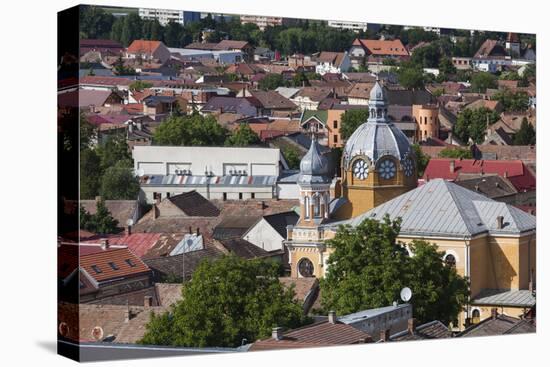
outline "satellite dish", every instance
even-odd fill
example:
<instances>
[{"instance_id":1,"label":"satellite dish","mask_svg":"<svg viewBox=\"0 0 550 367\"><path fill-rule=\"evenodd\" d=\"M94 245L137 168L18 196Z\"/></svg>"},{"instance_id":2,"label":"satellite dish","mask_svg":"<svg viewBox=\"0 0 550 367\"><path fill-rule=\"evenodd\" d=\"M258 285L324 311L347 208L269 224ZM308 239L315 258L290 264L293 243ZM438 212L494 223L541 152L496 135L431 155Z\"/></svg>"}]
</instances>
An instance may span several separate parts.
<instances>
[{"instance_id":1,"label":"satellite dish","mask_svg":"<svg viewBox=\"0 0 550 367\"><path fill-rule=\"evenodd\" d=\"M400 295L402 301L407 302L411 299L412 295L412 291L411 290L409 287L405 287L401 290Z\"/></svg>"},{"instance_id":2,"label":"satellite dish","mask_svg":"<svg viewBox=\"0 0 550 367\"><path fill-rule=\"evenodd\" d=\"M133 218L132 220L131 218L126 221L127 226L132 226L134 223Z\"/></svg>"},{"instance_id":3,"label":"satellite dish","mask_svg":"<svg viewBox=\"0 0 550 367\"><path fill-rule=\"evenodd\" d=\"M144 176L145 173L143 169L141 168L140 168L136 170L136 174L139 178L140 177Z\"/></svg>"}]
</instances>

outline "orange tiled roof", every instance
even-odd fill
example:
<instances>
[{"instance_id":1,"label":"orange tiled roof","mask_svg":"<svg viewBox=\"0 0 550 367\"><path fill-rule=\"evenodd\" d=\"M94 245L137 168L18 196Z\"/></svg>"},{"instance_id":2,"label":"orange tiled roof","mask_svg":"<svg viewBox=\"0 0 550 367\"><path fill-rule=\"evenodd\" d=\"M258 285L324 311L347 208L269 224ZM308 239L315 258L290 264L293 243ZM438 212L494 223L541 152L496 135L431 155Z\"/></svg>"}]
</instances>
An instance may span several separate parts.
<instances>
[{"instance_id":1,"label":"orange tiled roof","mask_svg":"<svg viewBox=\"0 0 550 367\"><path fill-rule=\"evenodd\" d=\"M115 278L120 278L148 272L151 270L141 261L142 260L127 248L115 248L80 256L80 267L86 270L87 273L99 282ZM113 268L110 263L114 264L117 269Z\"/></svg>"},{"instance_id":2,"label":"orange tiled roof","mask_svg":"<svg viewBox=\"0 0 550 367\"><path fill-rule=\"evenodd\" d=\"M358 45L362 46L368 50L372 55L377 56L387 55L396 56L409 56L409 53L403 44L399 39L391 40L378 40L360 39L356 39L353 43L353 45Z\"/></svg>"},{"instance_id":3,"label":"orange tiled roof","mask_svg":"<svg viewBox=\"0 0 550 367\"><path fill-rule=\"evenodd\" d=\"M134 40L127 50L130 53L143 53L143 52L151 54L155 52L156 49L160 46L162 42L158 41L140 40Z\"/></svg>"}]
</instances>

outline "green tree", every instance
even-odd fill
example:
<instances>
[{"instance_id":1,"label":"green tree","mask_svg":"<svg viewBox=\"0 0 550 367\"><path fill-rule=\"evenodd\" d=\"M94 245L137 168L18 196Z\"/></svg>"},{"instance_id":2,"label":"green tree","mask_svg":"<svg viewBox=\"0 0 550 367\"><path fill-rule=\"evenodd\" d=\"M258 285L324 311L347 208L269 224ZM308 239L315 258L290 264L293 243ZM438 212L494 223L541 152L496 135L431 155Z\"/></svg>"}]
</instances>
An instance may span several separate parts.
<instances>
[{"instance_id":1,"label":"green tree","mask_svg":"<svg viewBox=\"0 0 550 367\"><path fill-rule=\"evenodd\" d=\"M100 180L102 175L101 160L96 151L89 149L80 150L80 199L92 199L99 194Z\"/></svg>"},{"instance_id":2,"label":"green tree","mask_svg":"<svg viewBox=\"0 0 550 367\"><path fill-rule=\"evenodd\" d=\"M438 156L442 158L468 159L473 159L473 155L471 151L472 150L460 148L456 147L458 148L446 148L440 151Z\"/></svg>"},{"instance_id":3,"label":"green tree","mask_svg":"<svg viewBox=\"0 0 550 367\"><path fill-rule=\"evenodd\" d=\"M91 214L85 210L83 206L80 206L80 228L86 230L96 233L104 234L115 233L119 231L118 227L118 221L113 218L111 214L107 208L103 199L96 203L96 214Z\"/></svg>"},{"instance_id":4,"label":"green tree","mask_svg":"<svg viewBox=\"0 0 550 367\"><path fill-rule=\"evenodd\" d=\"M136 80L129 85L129 89L132 91L140 91L153 87L153 84L150 82L145 81L141 80Z\"/></svg>"},{"instance_id":5,"label":"green tree","mask_svg":"<svg viewBox=\"0 0 550 367\"><path fill-rule=\"evenodd\" d=\"M485 93L488 88L493 89L497 87L497 78L493 74L486 72L477 72L472 75L471 80L471 91L479 93Z\"/></svg>"},{"instance_id":6,"label":"green tree","mask_svg":"<svg viewBox=\"0 0 550 367\"><path fill-rule=\"evenodd\" d=\"M96 127L91 124L84 113L80 113L79 126L80 131L79 134L80 150L91 148L94 146L97 139L97 134Z\"/></svg>"},{"instance_id":7,"label":"green tree","mask_svg":"<svg viewBox=\"0 0 550 367\"><path fill-rule=\"evenodd\" d=\"M334 310L341 314L351 313L366 309L388 306L398 299L400 291L405 286L411 287L413 294L412 303L416 318L422 323L435 320L445 323L455 320L460 310L467 300L469 290L467 280L457 274L455 269L444 263L442 259L443 253L437 251L436 246L422 241L414 241L408 246L413 256L409 256L405 245L397 241L400 225L400 219L392 221L386 215L383 220L366 219L356 227L341 226L333 239L327 241L327 245L332 247L335 251L329 256L326 277L321 280L322 304L324 308Z\"/></svg>"},{"instance_id":8,"label":"green tree","mask_svg":"<svg viewBox=\"0 0 550 367\"><path fill-rule=\"evenodd\" d=\"M397 70L397 73L399 84L405 88L410 89L422 89L424 86L424 79L423 70L417 67L413 67L405 66L407 67L402 67Z\"/></svg>"},{"instance_id":9,"label":"green tree","mask_svg":"<svg viewBox=\"0 0 550 367\"><path fill-rule=\"evenodd\" d=\"M413 150L415 155L417 170L418 177L422 177L430 159L430 156L424 153L421 148L419 144L413 144L412 147Z\"/></svg>"},{"instance_id":10,"label":"green tree","mask_svg":"<svg viewBox=\"0 0 550 367\"><path fill-rule=\"evenodd\" d=\"M251 129L249 125L245 123L241 123L238 128L234 130L225 142L225 146L233 146L244 147L260 143L260 140L257 134Z\"/></svg>"},{"instance_id":11,"label":"green tree","mask_svg":"<svg viewBox=\"0 0 550 367\"><path fill-rule=\"evenodd\" d=\"M101 181L100 195L104 198L110 200L134 200L137 198L140 188L138 179L134 176L132 167L130 161L121 160L117 162L112 166L106 169Z\"/></svg>"},{"instance_id":12,"label":"green tree","mask_svg":"<svg viewBox=\"0 0 550 367\"><path fill-rule=\"evenodd\" d=\"M213 116L202 116L198 114L194 114L187 116L171 116L166 120L156 129L153 137L155 144L164 145L189 146L221 146L225 143L227 132L222 126L217 123Z\"/></svg>"},{"instance_id":13,"label":"green tree","mask_svg":"<svg viewBox=\"0 0 550 367\"><path fill-rule=\"evenodd\" d=\"M114 16L106 12L101 7L95 6L80 6L80 34L82 39L100 39L107 38L114 22Z\"/></svg>"},{"instance_id":14,"label":"green tree","mask_svg":"<svg viewBox=\"0 0 550 367\"><path fill-rule=\"evenodd\" d=\"M300 157L297 149L293 147L289 146L283 149L283 155L285 158L288 164L290 169L299 169L300 165L301 158Z\"/></svg>"},{"instance_id":15,"label":"green tree","mask_svg":"<svg viewBox=\"0 0 550 367\"><path fill-rule=\"evenodd\" d=\"M104 144L97 147L96 151L101 160L101 166L102 172L109 168L121 161L130 161L130 167L131 165L132 158L125 136L122 134L116 134L109 137Z\"/></svg>"},{"instance_id":16,"label":"green tree","mask_svg":"<svg viewBox=\"0 0 550 367\"><path fill-rule=\"evenodd\" d=\"M441 57L441 52L439 47L436 44L432 43L425 46L420 47L415 50L414 51L411 57L411 62L419 67L424 68L433 68L438 67Z\"/></svg>"},{"instance_id":17,"label":"green tree","mask_svg":"<svg viewBox=\"0 0 550 367\"><path fill-rule=\"evenodd\" d=\"M520 128L514 136L513 141L514 145L536 145L536 134L535 130L532 125L528 122L527 118L523 117Z\"/></svg>"},{"instance_id":18,"label":"green tree","mask_svg":"<svg viewBox=\"0 0 550 367\"><path fill-rule=\"evenodd\" d=\"M458 275L455 267L442 261L444 253L437 250L437 246L421 240L414 240L409 246L413 256L408 259L410 263L410 271L407 275L407 284L411 289L413 294L412 301L415 318L423 323L438 320L447 325L456 320L459 313L468 300L469 288L467 279Z\"/></svg>"},{"instance_id":19,"label":"green tree","mask_svg":"<svg viewBox=\"0 0 550 367\"><path fill-rule=\"evenodd\" d=\"M456 69L450 58L445 56L441 58L438 66L439 68L440 73L441 73L447 76L448 75L455 74L457 70Z\"/></svg>"},{"instance_id":20,"label":"green tree","mask_svg":"<svg viewBox=\"0 0 550 367\"><path fill-rule=\"evenodd\" d=\"M278 279L278 267L276 263L263 260L246 260L230 254L215 261L203 260L194 273L192 279L183 286L182 297L167 314L152 317L146 328L146 333L139 343L148 344L158 344L193 347L239 347L245 339L249 342L269 336L272 328L276 326L291 328L302 326L310 320L303 315L302 306L294 299L294 289L284 287Z\"/></svg>"},{"instance_id":21,"label":"green tree","mask_svg":"<svg viewBox=\"0 0 550 367\"><path fill-rule=\"evenodd\" d=\"M492 97L492 99L500 101L505 111L522 112L527 111L529 107L529 97L527 93L522 91L513 92L508 89L504 89L496 93Z\"/></svg>"},{"instance_id":22,"label":"green tree","mask_svg":"<svg viewBox=\"0 0 550 367\"><path fill-rule=\"evenodd\" d=\"M471 139L476 143L482 143L484 139L487 126L493 124L499 119L499 115L494 111L492 111L484 107L476 109L465 109L459 114L456 122L453 128L453 132L462 142L467 142Z\"/></svg>"},{"instance_id":23,"label":"green tree","mask_svg":"<svg viewBox=\"0 0 550 367\"><path fill-rule=\"evenodd\" d=\"M348 110L342 115L341 122L341 127L340 132L343 139L348 139L358 127L362 124L366 122L369 117L369 113L368 109L360 109L356 110Z\"/></svg>"},{"instance_id":24,"label":"green tree","mask_svg":"<svg viewBox=\"0 0 550 367\"><path fill-rule=\"evenodd\" d=\"M282 86L286 86L287 84L282 75L281 74L277 74L269 73L271 74L267 74L264 78L259 81L258 85L259 89L266 90L273 90L277 88Z\"/></svg>"},{"instance_id":25,"label":"green tree","mask_svg":"<svg viewBox=\"0 0 550 367\"><path fill-rule=\"evenodd\" d=\"M120 42L126 47L130 45L134 40L142 39L142 20L137 12L132 12L123 18L121 30L121 37Z\"/></svg>"}]
</instances>

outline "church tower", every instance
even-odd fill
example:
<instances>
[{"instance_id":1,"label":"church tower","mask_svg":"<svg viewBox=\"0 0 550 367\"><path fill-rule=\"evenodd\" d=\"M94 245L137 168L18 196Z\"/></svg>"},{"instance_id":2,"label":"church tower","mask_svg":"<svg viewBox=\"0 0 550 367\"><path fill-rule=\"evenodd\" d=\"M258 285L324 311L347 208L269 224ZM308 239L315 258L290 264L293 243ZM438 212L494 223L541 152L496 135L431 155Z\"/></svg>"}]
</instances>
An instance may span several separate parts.
<instances>
[{"instance_id":1,"label":"church tower","mask_svg":"<svg viewBox=\"0 0 550 367\"><path fill-rule=\"evenodd\" d=\"M351 218L363 213L397 196L417 187L416 160L408 138L388 119L388 105L385 91L377 80L371 91L368 105L369 113L369 119L357 128L347 141L342 155L342 179L341 183L342 197L338 206L333 215L336 220Z\"/></svg>"}]
</instances>

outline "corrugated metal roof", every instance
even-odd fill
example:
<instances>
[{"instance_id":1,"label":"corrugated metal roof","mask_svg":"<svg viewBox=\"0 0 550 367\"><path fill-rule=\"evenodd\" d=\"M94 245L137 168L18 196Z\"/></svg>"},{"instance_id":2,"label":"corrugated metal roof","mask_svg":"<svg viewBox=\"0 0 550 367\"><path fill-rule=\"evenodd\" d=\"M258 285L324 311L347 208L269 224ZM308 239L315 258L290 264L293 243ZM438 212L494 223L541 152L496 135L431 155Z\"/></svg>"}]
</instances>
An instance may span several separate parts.
<instances>
[{"instance_id":1,"label":"corrugated metal roof","mask_svg":"<svg viewBox=\"0 0 550 367\"><path fill-rule=\"evenodd\" d=\"M333 223L326 225L334 227L341 224L357 225L367 218L382 219L387 213L392 220L400 217L402 221L400 234L405 235L415 235L454 236L458 237L471 236L485 232L505 234L520 234L518 233L536 229L536 220L533 216L505 203L500 203L448 181L441 179L435 179L370 210L363 214L348 220ZM504 216L504 225L502 229L497 229L497 216Z\"/></svg>"}]
</instances>

